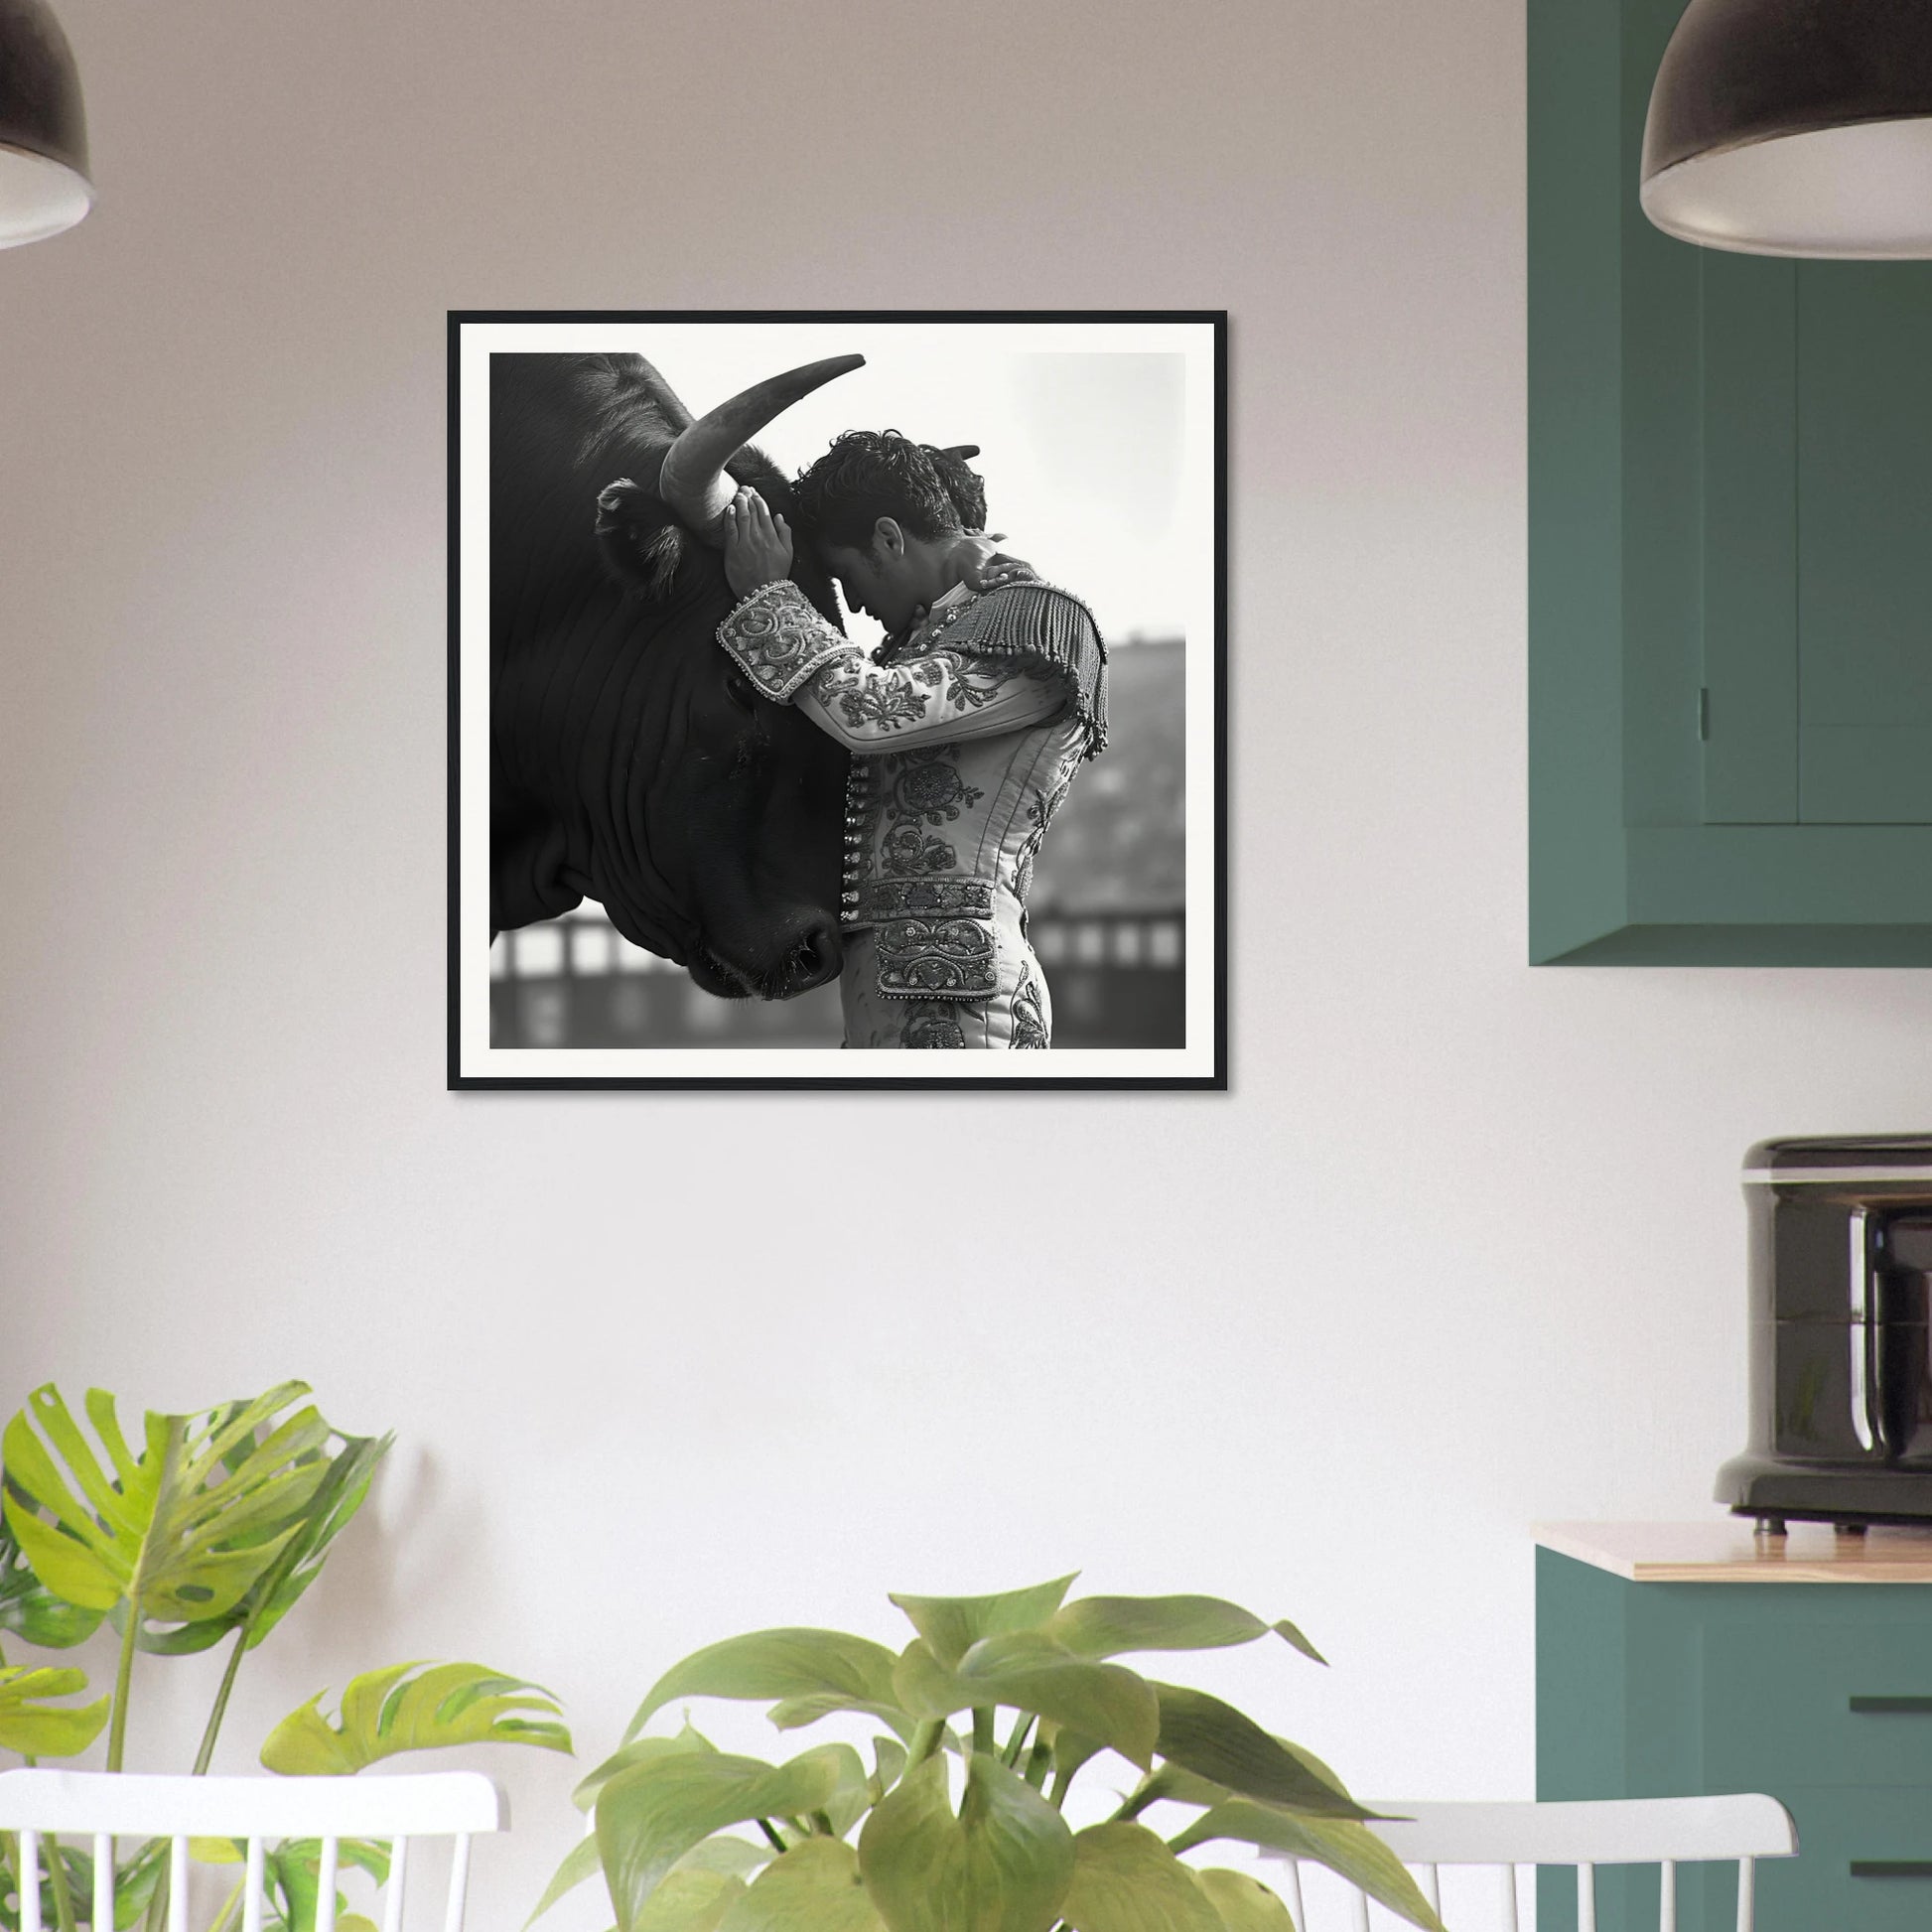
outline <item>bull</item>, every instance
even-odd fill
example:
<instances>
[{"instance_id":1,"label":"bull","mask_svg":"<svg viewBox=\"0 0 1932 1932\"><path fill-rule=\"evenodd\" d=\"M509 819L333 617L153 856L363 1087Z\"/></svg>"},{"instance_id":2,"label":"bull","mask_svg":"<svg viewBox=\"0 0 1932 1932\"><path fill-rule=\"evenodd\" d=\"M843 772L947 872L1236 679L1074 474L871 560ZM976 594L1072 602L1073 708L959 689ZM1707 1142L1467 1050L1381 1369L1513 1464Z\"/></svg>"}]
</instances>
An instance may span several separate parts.
<instances>
[{"instance_id":1,"label":"bull","mask_svg":"<svg viewBox=\"0 0 1932 1932\"><path fill-rule=\"evenodd\" d=\"M798 398L865 361L859 354L827 359L761 382L695 420L651 363L634 354L495 353L490 361L491 932L554 917L593 897L625 939L685 966L701 989L722 997L789 998L835 978L841 965L838 902L846 754L801 713L759 697L713 639L733 604L721 557L724 512L738 484L753 483L776 510L791 511L790 483L748 440ZM615 477L628 477L627 538L642 568L622 578L611 569L596 526L599 490ZM835 588L806 545L799 546L791 575L819 613L843 629Z\"/></svg>"}]
</instances>

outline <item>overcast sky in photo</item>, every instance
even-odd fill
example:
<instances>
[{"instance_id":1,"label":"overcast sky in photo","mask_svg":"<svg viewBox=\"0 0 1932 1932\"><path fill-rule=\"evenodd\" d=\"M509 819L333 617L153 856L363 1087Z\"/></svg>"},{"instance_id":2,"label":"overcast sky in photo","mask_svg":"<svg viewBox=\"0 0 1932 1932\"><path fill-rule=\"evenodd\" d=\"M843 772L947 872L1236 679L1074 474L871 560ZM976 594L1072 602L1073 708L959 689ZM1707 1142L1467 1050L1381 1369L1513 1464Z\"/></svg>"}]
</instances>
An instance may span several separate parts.
<instances>
[{"instance_id":1,"label":"overcast sky in photo","mask_svg":"<svg viewBox=\"0 0 1932 1932\"><path fill-rule=\"evenodd\" d=\"M1181 355L1139 351L1044 353L975 345L972 325L880 325L831 322L793 325L653 324L624 332L623 345L645 352L695 415L769 374L835 353L864 352L868 365L834 380L784 413L754 441L788 474L797 474L847 428L897 429L924 444L980 444L973 466L986 480L990 525L1046 578L1086 600L1111 643L1140 634L1177 635L1186 627L1186 564L1179 541L1186 363ZM862 617L849 626L856 641L875 642L878 627Z\"/></svg>"}]
</instances>

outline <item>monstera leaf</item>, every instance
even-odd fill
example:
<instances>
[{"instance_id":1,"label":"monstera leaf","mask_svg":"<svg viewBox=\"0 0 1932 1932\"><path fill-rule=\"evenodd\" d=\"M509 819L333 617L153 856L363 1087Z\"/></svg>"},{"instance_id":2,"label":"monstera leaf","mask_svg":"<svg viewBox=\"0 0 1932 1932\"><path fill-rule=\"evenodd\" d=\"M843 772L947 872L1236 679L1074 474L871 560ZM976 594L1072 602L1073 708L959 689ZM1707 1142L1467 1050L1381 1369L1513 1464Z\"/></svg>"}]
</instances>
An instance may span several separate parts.
<instances>
[{"instance_id":1,"label":"monstera leaf","mask_svg":"<svg viewBox=\"0 0 1932 1932\"><path fill-rule=\"evenodd\" d=\"M39 1648L62 1649L73 1647L92 1635L103 1619L103 1611L69 1604L46 1588L33 1572L4 1518L0 1518L0 1632L11 1632Z\"/></svg>"},{"instance_id":2,"label":"monstera leaf","mask_svg":"<svg viewBox=\"0 0 1932 1932\"><path fill-rule=\"evenodd\" d=\"M280 1721L259 1753L264 1767L286 1775L345 1775L401 1752L480 1742L522 1743L569 1753L573 1747L555 1700L538 1686L467 1662L428 1666L414 1660L357 1676L343 1691L338 1722L332 1725L320 1710L325 1691Z\"/></svg>"},{"instance_id":3,"label":"monstera leaf","mask_svg":"<svg viewBox=\"0 0 1932 1932\"><path fill-rule=\"evenodd\" d=\"M315 1932L321 1897L321 1843L314 1839L297 1839L269 1846L264 1851L263 1884L265 1897L264 1932ZM378 1886L387 1882L391 1862L387 1847L367 1840L344 1839L338 1842L339 1872L358 1868L370 1874ZM246 1864L246 1841L197 1838L191 1841L191 1854L198 1863L218 1865ZM376 1932L368 1918L346 1911L346 1896L337 1891L337 1932ZM228 1924L230 1909L239 1915L233 1899L216 1924Z\"/></svg>"},{"instance_id":4,"label":"monstera leaf","mask_svg":"<svg viewBox=\"0 0 1932 1932\"><path fill-rule=\"evenodd\" d=\"M32 1757L67 1757L80 1754L92 1744L106 1723L111 1700L105 1696L86 1706L62 1705L51 1701L78 1695L88 1687L85 1672L69 1668L0 1668L0 1747Z\"/></svg>"},{"instance_id":5,"label":"monstera leaf","mask_svg":"<svg viewBox=\"0 0 1932 1932\"><path fill-rule=\"evenodd\" d=\"M138 1629L149 1621L183 1624L223 1616L236 1606L296 1533L297 1521L322 1480L326 1466L317 1454L330 1433L313 1405L288 1413L309 1390L292 1381L248 1403L201 1417L148 1414L139 1454L127 1445L111 1394L90 1390L83 1404L106 1462L52 1384L36 1390L0 1438L5 1467L5 1519L41 1584L63 1600L86 1610L119 1611Z\"/></svg>"},{"instance_id":6,"label":"monstera leaf","mask_svg":"<svg viewBox=\"0 0 1932 1932\"><path fill-rule=\"evenodd\" d=\"M264 1641L320 1575L334 1541L361 1508L381 1459L393 1443L393 1436L332 1438L342 1445L332 1455L325 1445L314 1453L323 1466L318 1483L294 1522L293 1533L239 1600L220 1615L203 1618L163 1631L143 1630L141 1648L163 1654L184 1654L206 1650L236 1629L243 1631L243 1648L251 1650Z\"/></svg>"},{"instance_id":7,"label":"monstera leaf","mask_svg":"<svg viewBox=\"0 0 1932 1932\"><path fill-rule=\"evenodd\" d=\"M42 1925L51 1929L77 1920L91 1927L94 1863L90 1850L45 1837L42 1842ZM159 1839L117 1859L113 1879L114 1925L118 1932L129 1932L147 1912L168 1869L168 1841ZM0 1927L15 1932L19 1924L16 1899L11 1907L4 1895L11 1889L11 1856L0 1856ZM57 1864L60 1875L57 1883L52 1871Z\"/></svg>"}]
</instances>

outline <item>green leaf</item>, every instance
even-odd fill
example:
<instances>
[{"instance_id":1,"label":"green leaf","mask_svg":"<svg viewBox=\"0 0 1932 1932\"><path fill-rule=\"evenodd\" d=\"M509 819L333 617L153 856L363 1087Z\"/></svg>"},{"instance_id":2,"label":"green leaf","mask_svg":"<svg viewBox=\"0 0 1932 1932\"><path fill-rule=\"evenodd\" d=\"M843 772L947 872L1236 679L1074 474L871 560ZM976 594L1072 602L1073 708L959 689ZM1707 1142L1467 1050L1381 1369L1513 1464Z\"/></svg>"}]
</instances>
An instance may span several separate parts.
<instances>
[{"instance_id":1,"label":"green leaf","mask_svg":"<svg viewBox=\"0 0 1932 1932\"><path fill-rule=\"evenodd\" d=\"M1296 1932L1294 1921L1284 1902L1267 1886L1243 1871L1217 1867L1194 1871L1194 1877L1201 1890L1214 1907L1225 1932Z\"/></svg>"},{"instance_id":2,"label":"green leaf","mask_svg":"<svg viewBox=\"0 0 1932 1932\"><path fill-rule=\"evenodd\" d=\"M1173 1763L1163 1763L1141 1782L1127 1800L1126 1817L1136 1817L1156 1802L1169 1801L1204 1808L1223 1802L1235 1795L1224 1786Z\"/></svg>"},{"instance_id":3,"label":"green leaf","mask_svg":"<svg viewBox=\"0 0 1932 1932\"><path fill-rule=\"evenodd\" d=\"M82 1707L55 1705L48 1701L77 1695L87 1688L86 1673L72 1668L0 1668L0 1747L34 1757L67 1757L80 1754L92 1744L107 1721L111 1700L108 1696Z\"/></svg>"},{"instance_id":4,"label":"green leaf","mask_svg":"<svg viewBox=\"0 0 1932 1932\"><path fill-rule=\"evenodd\" d=\"M1051 1769L1056 1787L1062 1794L1080 1770L1105 1747L1099 1740L1064 1726L1053 1729L1049 1740L1051 1751Z\"/></svg>"},{"instance_id":5,"label":"green leaf","mask_svg":"<svg viewBox=\"0 0 1932 1932\"><path fill-rule=\"evenodd\" d=\"M871 1784L875 1803L899 1780L908 1762L908 1754L904 1746L893 1739L875 1738L873 1742L876 1768Z\"/></svg>"},{"instance_id":6,"label":"green leaf","mask_svg":"<svg viewBox=\"0 0 1932 1932\"><path fill-rule=\"evenodd\" d=\"M1136 1817L1155 1802L1168 1801L1206 1808L1238 1795L1225 1786L1170 1762L1157 1767L1130 1795L1128 1816ZM1328 1765L1299 1744L1278 1737L1276 1741L1342 1799L1349 1796L1344 1784Z\"/></svg>"},{"instance_id":7,"label":"green leaf","mask_svg":"<svg viewBox=\"0 0 1932 1932\"><path fill-rule=\"evenodd\" d=\"M638 1709L623 1736L627 1743L660 1708L680 1697L699 1696L759 1700L794 1699L823 1694L882 1704L892 1703L893 1652L870 1640L833 1631L808 1628L783 1628L751 1633L712 1645L683 1659L660 1678Z\"/></svg>"},{"instance_id":8,"label":"green leaf","mask_svg":"<svg viewBox=\"0 0 1932 1932\"><path fill-rule=\"evenodd\" d=\"M60 1649L74 1647L93 1634L102 1620L102 1612L71 1605L48 1590L33 1572L4 1518L0 1518L0 1633L11 1632L39 1648Z\"/></svg>"},{"instance_id":9,"label":"green leaf","mask_svg":"<svg viewBox=\"0 0 1932 1932\"><path fill-rule=\"evenodd\" d=\"M1273 1632L1281 1636L1294 1648L1311 1660L1326 1667L1327 1660L1305 1634L1294 1624L1286 1619L1279 1619L1270 1626Z\"/></svg>"},{"instance_id":10,"label":"green leaf","mask_svg":"<svg viewBox=\"0 0 1932 1932\"><path fill-rule=\"evenodd\" d=\"M320 1480L294 1525L294 1531L273 1561L238 1602L220 1616L202 1619L165 1632L142 1634L142 1649L165 1654L183 1654L207 1649L237 1628L246 1630L245 1645L251 1650L261 1644L319 1577L334 1542L363 1505L379 1463L393 1443L393 1436L337 1438L342 1445L332 1455L326 1447L316 1452L324 1466Z\"/></svg>"},{"instance_id":11,"label":"green leaf","mask_svg":"<svg viewBox=\"0 0 1932 1932\"><path fill-rule=\"evenodd\" d=\"M1147 1597L1094 1597L1078 1599L1060 1609L1046 1625L1047 1632L1066 1649L1080 1656L1100 1658L1131 1652L1202 1650L1246 1644L1273 1632L1317 1661L1323 1661L1297 1628L1284 1620L1271 1624L1229 1601L1202 1595L1170 1595Z\"/></svg>"},{"instance_id":12,"label":"green leaf","mask_svg":"<svg viewBox=\"0 0 1932 1932\"><path fill-rule=\"evenodd\" d=\"M674 1865L690 1851L723 1828L755 1819L808 1813L829 1803L858 1757L849 1745L818 1746L779 1766L719 1751L686 1751L654 1755L629 1765L605 1784L596 1806L597 1842L621 1932L631 1932L640 1911Z\"/></svg>"},{"instance_id":13,"label":"green leaf","mask_svg":"<svg viewBox=\"0 0 1932 1932\"><path fill-rule=\"evenodd\" d=\"M565 1896L600 1870L599 1847L594 1836L587 1835L576 1844L561 1863L535 1907L525 1922L526 1926L544 1914Z\"/></svg>"},{"instance_id":14,"label":"green leaf","mask_svg":"<svg viewBox=\"0 0 1932 1932\"><path fill-rule=\"evenodd\" d=\"M885 1932L884 1923L865 1889L855 1850L836 1838L815 1837L806 1840L769 1864L726 1913L718 1932Z\"/></svg>"},{"instance_id":15,"label":"green leaf","mask_svg":"<svg viewBox=\"0 0 1932 1932\"><path fill-rule=\"evenodd\" d=\"M1210 1810L1170 1843L1176 1853L1219 1839L1234 1840L1322 1863L1425 1932L1446 1932L1440 1920L1394 1853L1364 1825L1349 1820L1292 1816L1269 1806L1234 1800Z\"/></svg>"},{"instance_id":16,"label":"green leaf","mask_svg":"<svg viewBox=\"0 0 1932 1932\"><path fill-rule=\"evenodd\" d=\"M118 1932L126 1932L144 1913L166 1866L167 1841L152 1841L121 1860L114 1874L114 1925ZM90 1852L64 1842L60 1848L60 1863L78 1922L90 1926L94 1865ZM18 1854L14 1834L0 1834L0 1926L17 1927L17 1898L11 1905L6 1901L13 1890L12 1874ZM47 1845L43 1840L42 1923L52 1931L59 1919L54 1887L47 1869Z\"/></svg>"},{"instance_id":17,"label":"green leaf","mask_svg":"<svg viewBox=\"0 0 1932 1932\"><path fill-rule=\"evenodd\" d=\"M1150 1765L1160 1726L1160 1707L1152 1686L1126 1667L1073 1657L1036 1630L988 1637L971 1646L956 1668L947 1670L924 1639L914 1640L898 1660L894 1682L898 1701L909 1713L923 1720L942 1719L962 1710L1003 1705L1026 1711L1112 1747L1144 1769Z\"/></svg>"},{"instance_id":18,"label":"green leaf","mask_svg":"<svg viewBox=\"0 0 1932 1932\"><path fill-rule=\"evenodd\" d=\"M259 1754L264 1767L287 1775L343 1775L401 1752L480 1742L521 1743L570 1753L568 1728L554 1720L562 1715L552 1696L539 1687L469 1662L433 1665L410 1662L359 1675L342 1693L339 1721L332 1725L319 1711L325 1691L280 1721ZM529 1712L545 1714L537 1722L520 1714Z\"/></svg>"},{"instance_id":19,"label":"green leaf","mask_svg":"<svg viewBox=\"0 0 1932 1932\"><path fill-rule=\"evenodd\" d=\"M986 1753L976 1752L968 1759L965 1794L957 1818L950 1809L944 1758L934 1755L911 1771L873 1811L861 1836L858 1853L867 1888L890 1932L1049 1932L1072 1877L1076 1854L1072 1837L1059 1813L1020 1777Z\"/></svg>"},{"instance_id":20,"label":"green leaf","mask_svg":"<svg viewBox=\"0 0 1932 1932\"><path fill-rule=\"evenodd\" d=\"M675 1736L640 1738L622 1746L586 1776L573 1791L573 1801L581 1810L591 1810L604 1786L620 1772L638 1762L688 1751L715 1752L716 1747L687 1723Z\"/></svg>"},{"instance_id":21,"label":"green leaf","mask_svg":"<svg viewBox=\"0 0 1932 1932\"><path fill-rule=\"evenodd\" d=\"M1195 1876L1154 1833L1135 1823L1107 1823L1082 1832L1075 1838L1076 1860L1072 1879L1059 1912L1073 1932L1224 1932L1218 1913L1196 1883Z\"/></svg>"},{"instance_id":22,"label":"green leaf","mask_svg":"<svg viewBox=\"0 0 1932 1932\"><path fill-rule=\"evenodd\" d=\"M876 1800L873 1782L855 1750L843 1765L840 1785L822 1811L834 1837L842 1839L864 1817Z\"/></svg>"},{"instance_id":23,"label":"green leaf","mask_svg":"<svg viewBox=\"0 0 1932 1932\"><path fill-rule=\"evenodd\" d=\"M714 1836L702 1842L679 1860L674 1871L701 1869L742 1877L748 1880L777 1855L767 1844L756 1844L727 1833Z\"/></svg>"},{"instance_id":24,"label":"green leaf","mask_svg":"<svg viewBox=\"0 0 1932 1932\"><path fill-rule=\"evenodd\" d=\"M1063 1578L1016 1591L978 1597L926 1597L893 1593L890 1599L904 1612L939 1662L948 1668L955 1667L973 1644L985 1638L1042 1626L1058 1609L1078 1572Z\"/></svg>"},{"instance_id":25,"label":"green leaf","mask_svg":"<svg viewBox=\"0 0 1932 1932\"><path fill-rule=\"evenodd\" d=\"M766 1715L770 1723L782 1732L815 1724L828 1716L850 1714L869 1716L887 1725L904 1741L909 1742L916 1729L916 1721L897 1705L874 1702L831 1693L817 1694L784 1700L772 1705Z\"/></svg>"},{"instance_id":26,"label":"green leaf","mask_svg":"<svg viewBox=\"0 0 1932 1932\"><path fill-rule=\"evenodd\" d=\"M700 1868L681 1868L670 1872L621 1932L716 1932L730 1908L746 1894L745 1880L735 1874Z\"/></svg>"},{"instance_id":27,"label":"green leaf","mask_svg":"<svg viewBox=\"0 0 1932 1932\"><path fill-rule=\"evenodd\" d=\"M1204 1693L1158 1683L1160 1706L1159 1751L1164 1758L1242 1795L1314 1817L1360 1820L1373 1815L1314 1772L1305 1760L1234 1708Z\"/></svg>"},{"instance_id":28,"label":"green leaf","mask_svg":"<svg viewBox=\"0 0 1932 1932\"><path fill-rule=\"evenodd\" d=\"M291 1381L246 1404L199 1417L148 1414L139 1455L126 1445L111 1395L89 1390L84 1407L98 1449L52 1384L37 1389L0 1438L5 1466L5 1519L42 1585L79 1608L106 1612L122 1605L135 1620L184 1623L221 1616L236 1605L279 1553L325 1472L318 1453L329 1428L312 1404L286 1414L309 1390Z\"/></svg>"}]
</instances>

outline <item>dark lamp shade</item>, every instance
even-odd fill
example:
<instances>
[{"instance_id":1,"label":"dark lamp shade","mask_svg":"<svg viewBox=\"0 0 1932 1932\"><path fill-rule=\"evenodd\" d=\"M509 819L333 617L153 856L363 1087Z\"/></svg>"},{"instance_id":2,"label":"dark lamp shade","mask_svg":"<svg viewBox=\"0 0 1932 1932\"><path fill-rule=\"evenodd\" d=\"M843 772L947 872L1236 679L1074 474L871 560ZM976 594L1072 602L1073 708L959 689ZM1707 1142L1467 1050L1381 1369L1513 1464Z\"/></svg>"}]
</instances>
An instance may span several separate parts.
<instances>
[{"instance_id":1,"label":"dark lamp shade","mask_svg":"<svg viewBox=\"0 0 1932 1932\"><path fill-rule=\"evenodd\" d=\"M1657 227L1690 242L1738 252L1824 258L1901 259L1932 256L1932 0L1691 0L1665 52L1651 96L1640 171L1642 207Z\"/></svg>"},{"instance_id":2,"label":"dark lamp shade","mask_svg":"<svg viewBox=\"0 0 1932 1932\"><path fill-rule=\"evenodd\" d=\"M0 248L55 235L81 219L91 205L94 193L88 178L84 116L76 69L65 36L45 0L0 0Z\"/></svg>"}]
</instances>

